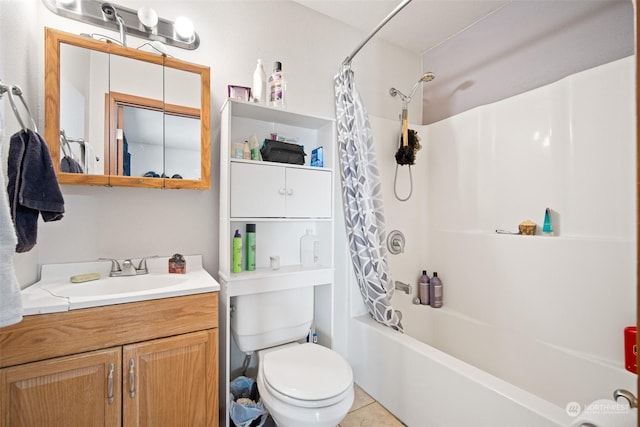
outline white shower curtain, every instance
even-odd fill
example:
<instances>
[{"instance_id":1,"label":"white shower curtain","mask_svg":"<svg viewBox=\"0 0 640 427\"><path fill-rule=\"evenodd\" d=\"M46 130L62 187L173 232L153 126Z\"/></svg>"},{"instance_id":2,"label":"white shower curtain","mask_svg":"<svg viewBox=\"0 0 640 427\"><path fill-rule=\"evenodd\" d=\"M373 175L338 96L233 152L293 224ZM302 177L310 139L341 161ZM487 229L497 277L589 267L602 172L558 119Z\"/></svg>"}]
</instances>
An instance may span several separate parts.
<instances>
[{"instance_id":1,"label":"white shower curtain","mask_svg":"<svg viewBox=\"0 0 640 427\"><path fill-rule=\"evenodd\" d=\"M344 215L353 266L362 296L368 311L375 320L394 329L402 331L399 313L394 310L390 302L394 287L386 258L384 221L381 182L376 161L374 143L367 113L355 85L353 72L349 66L343 66L342 70L335 76L335 93L339 154L342 188Z\"/></svg>"}]
</instances>

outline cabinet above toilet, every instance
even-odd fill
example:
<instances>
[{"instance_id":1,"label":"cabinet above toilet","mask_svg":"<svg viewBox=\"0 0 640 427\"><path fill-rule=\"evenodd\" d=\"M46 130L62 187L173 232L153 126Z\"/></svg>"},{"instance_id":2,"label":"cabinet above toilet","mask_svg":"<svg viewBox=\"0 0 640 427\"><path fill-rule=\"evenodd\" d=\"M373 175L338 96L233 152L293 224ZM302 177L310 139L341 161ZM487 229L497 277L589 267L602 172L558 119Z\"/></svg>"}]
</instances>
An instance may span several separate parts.
<instances>
[{"instance_id":1,"label":"cabinet above toilet","mask_svg":"<svg viewBox=\"0 0 640 427\"><path fill-rule=\"evenodd\" d=\"M312 328L318 333L318 344L329 348L333 348L334 264L334 216L336 176L334 172L336 137L336 128L334 119L322 118L237 100L229 99L221 110L219 273L220 291L221 387L220 396L228 396L228 382L239 374L238 369L245 357L232 338L230 326L233 320L233 304L246 295L259 300L257 306L275 306L267 296L281 295L281 291L303 288L313 291L313 315ZM266 139L278 139L304 146L305 165L298 165L234 158L234 146L243 145L254 136L260 145ZM247 224L255 224L255 271L232 272L233 239L236 229L241 236L242 244L246 244L245 232ZM318 262L312 267L302 267L299 240L311 229L318 242ZM322 167L310 166L311 151L322 146L324 162ZM263 319L276 314L259 309L258 318ZM278 267L272 268L271 258L278 258ZM223 417L223 426L230 426L229 417Z\"/></svg>"}]
</instances>

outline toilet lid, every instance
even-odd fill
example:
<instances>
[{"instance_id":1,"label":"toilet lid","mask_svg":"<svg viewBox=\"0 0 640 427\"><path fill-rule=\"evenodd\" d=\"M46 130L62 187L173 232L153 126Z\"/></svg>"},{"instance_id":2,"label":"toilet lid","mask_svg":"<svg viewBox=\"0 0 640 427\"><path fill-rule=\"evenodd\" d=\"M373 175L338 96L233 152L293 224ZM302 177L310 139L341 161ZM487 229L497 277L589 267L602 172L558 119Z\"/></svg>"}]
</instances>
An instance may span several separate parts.
<instances>
[{"instance_id":1,"label":"toilet lid","mask_svg":"<svg viewBox=\"0 0 640 427\"><path fill-rule=\"evenodd\" d=\"M352 385L353 377L351 366L337 353L320 345L310 344L301 344L270 352L264 356L262 369L265 381L275 390L284 395L299 400L319 400L328 399L342 393Z\"/></svg>"}]
</instances>

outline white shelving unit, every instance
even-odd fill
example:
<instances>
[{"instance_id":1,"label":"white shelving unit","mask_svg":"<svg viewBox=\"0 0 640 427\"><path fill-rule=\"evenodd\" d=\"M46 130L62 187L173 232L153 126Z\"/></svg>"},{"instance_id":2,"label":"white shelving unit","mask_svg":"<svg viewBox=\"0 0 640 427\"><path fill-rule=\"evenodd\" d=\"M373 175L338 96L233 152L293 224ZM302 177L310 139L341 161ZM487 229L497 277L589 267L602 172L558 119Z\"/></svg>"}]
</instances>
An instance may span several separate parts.
<instances>
[{"instance_id":1,"label":"white shelving unit","mask_svg":"<svg viewBox=\"0 0 640 427\"><path fill-rule=\"evenodd\" d=\"M235 296L279 291L300 287L314 286L315 300L314 326L321 344L331 348L333 343L334 219L333 192L336 134L335 121L242 101L229 99L221 109L219 278L221 288L219 301L220 365L220 392L221 426L229 426L228 403L229 381L237 376L244 357L233 342L229 328L231 308ZM307 153L305 166L231 158L233 143L242 143L255 134L261 143L273 133L295 140ZM246 223L256 224L256 270L231 273L232 241L236 229L240 231L244 245ZM300 238L311 228L320 240L320 264L312 269L300 266ZM312 149L322 146L324 154L324 167L309 167ZM270 268L270 256L280 256L280 267L277 271Z\"/></svg>"}]
</instances>

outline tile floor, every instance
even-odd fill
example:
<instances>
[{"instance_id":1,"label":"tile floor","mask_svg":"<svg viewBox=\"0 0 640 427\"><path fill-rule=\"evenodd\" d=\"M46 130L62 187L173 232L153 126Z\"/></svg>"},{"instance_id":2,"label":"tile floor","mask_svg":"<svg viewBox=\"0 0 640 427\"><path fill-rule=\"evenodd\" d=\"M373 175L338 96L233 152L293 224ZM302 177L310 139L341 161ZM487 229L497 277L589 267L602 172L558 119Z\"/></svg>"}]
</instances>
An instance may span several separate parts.
<instances>
[{"instance_id":1,"label":"tile floor","mask_svg":"<svg viewBox=\"0 0 640 427\"><path fill-rule=\"evenodd\" d=\"M397 419L381 405L359 387L355 384L355 391L354 402L347 416L337 427L403 427L405 425ZM273 421L270 417L264 427L276 427Z\"/></svg>"},{"instance_id":2,"label":"tile floor","mask_svg":"<svg viewBox=\"0 0 640 427\"><path fill-rule=\"evenodd\" d=\"M405 425L397 419L381 405L359 387L355 384L355 393L354 402L346 418L340 423L338 427L401 427Z\"/></svg>"}]
</instances>

